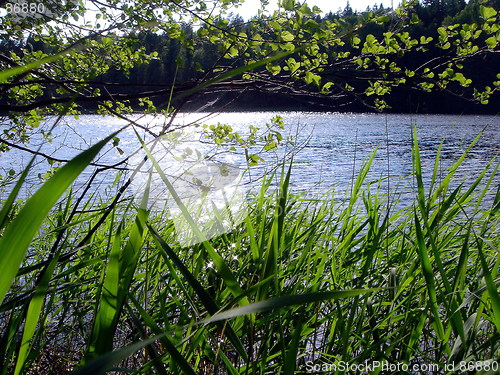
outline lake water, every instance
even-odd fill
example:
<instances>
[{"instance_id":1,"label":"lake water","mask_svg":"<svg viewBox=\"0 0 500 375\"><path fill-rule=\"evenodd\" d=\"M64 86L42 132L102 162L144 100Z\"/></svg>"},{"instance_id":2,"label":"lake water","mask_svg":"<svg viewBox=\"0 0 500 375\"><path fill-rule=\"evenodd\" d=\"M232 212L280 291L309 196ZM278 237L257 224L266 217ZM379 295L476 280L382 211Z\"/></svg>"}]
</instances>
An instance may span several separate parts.
<instances>
[{"instance_id":1,"label":"lake water","mask_svg":"<svg viewBox=\"0 0 500 375\"><path fill-rule=\"evenodd\" d=\"M296 137L296 148L279 148L263 155L265 161L250 171L250 179L255 179L271 171L272 166L293 154L293 160L297 163L292 172L292 184L294 191L308 191L312 194L319 194L335 187L339 197L343 195L365 158L374 150L378 148L367 182L389 177L391 191L400 193L403 201L409 202L414 194L414 181L410 178L403 178L412 172L411 138L413 126L417 128L422 160L424 177L428 180L431 176L437 149L442 142L442 174L462 154L479 133L484 133L460 169L455 185L463 181L470 183L500 150L500 118L495 116L353 114L292 112L252 112L248 113L223 113L215 116L203 113L179 114L173 122L173 127L186 126L191 123L208 124L227 123L247 135L249 124L263 128L276 115L282 116L286 126L285 134ZM94 115L84 115L76 119L67 116L53 131L54 138L51 144L43 144L42 137L34 136L30 148L34 149L40 146L40 152L59 159L68 159L126 124L124 120ZM96 162L102 165L118 163L138 150L138 140L133 130L129 127L120 134L119 150L111 145L102 152ZM0 156L0 174L5 176L11 168L18 173L31 157L27 152L15 150ZM30 176L30 182L21 193L28 196L40 185L40 178L50 166L41 157ZM130 117L152 132L158 131L166 121L163 117L141 116ZM105 188L115 180L114 173L103 173L95 189L101 194L105 193ZM242 150L224 161L244 167L246 162ZM76 185L82 187L93 170L87 169ZM151 137L143 128L138 132L147 139ZM54 120L50 120L41 128L48 129ZM385 181L381 188L388 188Z\"/></svg>"}]
</instances>

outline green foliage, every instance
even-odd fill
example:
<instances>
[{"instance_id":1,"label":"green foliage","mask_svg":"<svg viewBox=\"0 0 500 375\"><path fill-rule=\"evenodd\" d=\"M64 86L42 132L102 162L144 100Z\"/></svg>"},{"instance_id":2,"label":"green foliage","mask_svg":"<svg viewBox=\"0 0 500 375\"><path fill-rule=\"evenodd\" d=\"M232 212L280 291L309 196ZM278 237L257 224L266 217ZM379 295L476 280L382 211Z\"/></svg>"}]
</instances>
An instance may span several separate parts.
<instances>
[{"instance_id":1,"label":"green foliage","mask_svg":"<svg viewBox=\"0 0 500 375\"><path fill-rule=\"evenodd\" d=\"M77 156L52 176L40 189L33 197L29 199L12 222L6 227L0 242L0 255L4 260L1 265L0 271L1 275L0 282L0 301L2 301L12 282L30 244L32 239L36 234L46 216L60 197L81 172L88 165L101 149L114 135L113 134ZM2 211L7 211L11 207L4 207Z\"/></svg>"},{"instance_id":2,"label":"green foliage","mask_svg":"<svg viewBox=\"0 0 500 375\"><path fill-rule=\"evenodd\" d=\"M488 22L494 22L496 19L497 11L494 9L490 7L485 7L487 6L480 5L479 8L479 13L482 18Z\"/></svg>"},{"instance_id":3,"label":"green foliage","mask_svg":"<svg viewBox=\"0 0 500 375\"><path fill-rule=\"evenodd\" d=\"M438 180L439 151L430 185L424 183L416 133L413 140L413 173L416 188L414 204L394 213L390 198L366 188L366 180L375 152L363 164L348 195L340 201L333 195L312 200L292 193L289 186L292 165L280 175L278 189L271 191L274 176L264 176L260 190L251 197L249 214L235 230L207 240L141 137L137 139L201 243L188 248L175 245L175 227L165 212L155 213L147 211L147 193L140 208L120 198L126 187L110 201L94 202L70 194L61 202L62 194L110 139L119 153L119 139L113 134L62 166L48 171L47 180L31 198L19 206L14 203L30 167L23 172L0 212L0 325L0 367L3 374L39 371L38 359L58 354L66 373L80 366L76 374L104 373L118 365L133 373L294 373L308 358L340 359L359 364L371 360L445 364L473 358L481 361L499 357L500 298L498 292L498 235L500 190L486 211L480 207L499 165L493 160L470 187L451 188L452 176L466 157L466 153ZM98 1L95 23L84 22L84 3L65 2L66 7L54 6L55 19L9 14L1 19L4 54L0 54L1 109L9 112L2 135L4 146L27 141L47 112L76 114L86 109L120 116L136 109L171 113L204 91L224 92L233 87L262 89L323 98L363 98L367 105L382 110L387 108L394 87L415 87L425 91L452 90L486 105L500 87L498 71L477 81L469 64L498 53L499 29L496 3L446 4L445 14L434 0L425 6L409 3L392 12L377 8L358 15L348 7L340 14L320 17L318 9L293 0L282 0L280 9L270 15L260 14L247 23L218 15L204 1ZM232 153L243 147L249 166L258 165L264 153L293 141L283 136L284 120L277 116L263 127L250 126L245 136L225 123L203 127L204 136L217 147ZM224 11L237 1L223 0L220 4ZM161 136L175 136L166 125ZM493 175L480 187L490 168ZM430 18L421 25L418 17Z\"/></svg>"},{"instance_id":4,"label":"green foliage","mask_svg":"<svg viewBox=\"0 0 500 375\"><path fill-rule=\"evenodd\" d=\"M256 166L262 159L261 155L266 152L281 146L289 145L293 146L294 144L292 135L284 138L281 132L284 130L284 122L282 117L278 115L274 117L267 123L263 129L253 125L248 125L248 135L242 136L240 132L234 131L230 125L218 123L217 125L203 125L204 138L211 141L218 147L224 147L227 152L236 152L238 147L245 149L248 162L250 166ZM251 147L256 153L249 154L248 151Z\"/></svg>"},{"instance_id":5,"label":"green foliage","mask_svg":"<svg viewBox=\"0 0 500 375\"><path fill-rule=\"evenodd\" d=\"M372 190L366 180L375 152L361 165L349 194L339 201L335 190L317 200L294 194L288 183L293 165L283 170L277 191L269 190L274 176L267 176L251 198L247 219L231 232L185 249L174 243L175 228L163 212L146 212L147 192L139 208L129 201L114 207L111 216L93 231L92 240L75 252L74 246L106 211L80 210L67 222L76 200L68 198L48 215L54 229L41 232L30 242L35 258L23 259L16 282L0 306L0 319L10 316L0 347L2 367L8 372L25 373L37 369L37 359L57 352L59 358L73 358L65 370L73 370L82 362L75 374L103 373L118 367L134 373L242 373L267 371L291 373L304 370L305 362L317 354L327 363L343 358L353 365L369 360L428 363L449 364L461 361L495 359L499 350L498 243L500 196L498 190L492 202L481 201L491 184L499 166L494 159L469 187L453 184L453 176L467 156L468 149L442 176L438 149L432 180L424 182L416 133L413 142L413 171L410 177L415 180L415 202L397 211L387 204L395 199ZM63 226L68 231L64 242L56 239ZM50 205L52 190L41 189ZM62 340L73 340L73 345L57 347ZM81 350L88 350L84 365ZM283 122L278 118L273 121L279 127ZM64 325L52 324L63 318Z\"/></svg>"},{"instance_id":6,"label":"green foliage","mask_svg":"<svg viewBox=\"0 0 500 375\"><path fill-rule=\"evenodd\" d=\"M6 52L0 60L0 69L4 70L2 81L7 85L1 92L0 109L7 110L11 127L4 129L7 139L25 142L47 112L59 112L64 104L74 100L67 113L75 114L87 110L98 111L103 114L130 113L133 109L152 112L164 110L171 95L175 106L185 106L187 96L195 96L189 88L201 84L207 91L230 87L232 91L254 87L255 83L266 82L266 88L288 94L313 96L333 100L362 99L367 106L376 107L383 101L389 103L397 98L392 94L395 87L408 87L429 91L444 89L479 103L487 103L498 88L494 84L497 64L494 57L479 77L475 65L489 55L495 56L499 46L498 5L495 1L480 4L476 2L430 2L423 5L409 2L394 12L376 7L359 14L347 9L337 14L319 15L319 9L292 1L284 1L280 10L269 15L261 14L246 22L239 18L216 14L203 2L197 0L176 2L135 0L97 4L96 22L84 22L85 8L76 2L67 2L73 6L55 9L56 22L47 23L45 17L24 17L21 21L12 13L1 19L4 30L11 30L2 35L1 42ZM245 66L282 52L290 54L286 59L269 61L237 76L223 76L229 70ZM444 68L456 71L454 79L441 74ZM220 10L228 9L234 1L225 1Z\"/></svg>"}]
</instances>

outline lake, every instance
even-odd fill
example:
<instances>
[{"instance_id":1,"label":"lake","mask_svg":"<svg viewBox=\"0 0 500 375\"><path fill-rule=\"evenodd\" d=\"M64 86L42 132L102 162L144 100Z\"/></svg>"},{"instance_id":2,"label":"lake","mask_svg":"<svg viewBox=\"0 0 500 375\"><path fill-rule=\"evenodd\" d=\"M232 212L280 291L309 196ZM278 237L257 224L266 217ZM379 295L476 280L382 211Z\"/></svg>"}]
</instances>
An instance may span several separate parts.
<instances>
[{"instance_id":1,"label":"lake","mask_svg":"<svg viewBox=\"0 0 500 375\"><path fill-rule=\"evenodd\" d=\"M282 116L286 127L283 135L295 137L296 147L279 148L263 155L264 161L252 168L246 178L250 185L287 156L297 162L292 171L292 185L295 192L307 191L315 196L335 187L337 196L341 198L359 169L363 161L374 149L378 150L367 181L385 180L380 184L384 192L388 189L401 195L402 202L410 202L414 192L415 181L406 177L412 170L411 138L413 126L417 128L422 160L424 178L429 180L432 172L437 149L442 142L442 177L447 167L457 160L480 132L484 132L457 174L456 185L461 182L470 183L500 150L500 118L495 116L380 114L357 114L294 112L247 112L212 115L205 113L179 114L172 124L176 126L187 126L192 123L207 124L225 123L247 135L249 125L263 128L276 115ZM126 124L125 120L94 115L82 115L77 119L66 116L53 131L53 142L45 145L41 136L34 136L29 147L58 159L68 159ZM138 150L138 140L133 130L129 127L119 135L118 148L110 146L103 151L96 162L102 165L118 163ZM2 155L0 161L1 174L5 176L11 168L18 174L30 158L28 152L14 150ZM157 132L166 121L163 117L150 115L144 116L131 115L143 128L138 131L146 140L151 138L146 130ZM41 158L30 175L29 183L21 193L25 196L30 194L40 185L40 179L50 166ZM104 195L107 187L115 180L115 173L105 172L94 190ZM222 161L242 167L246 164L244 154L240 151L230 156L219 155ZM77 183L77 187L83 187L93 170L87 169ZM50 119L40 128L48 130L54 120ZM198 149L212 149L207 145L197 145ZM255 146L251 152L259 150L262 146ZM497 177L495 183L500 183Z\"/></svg>"}]
</instances>

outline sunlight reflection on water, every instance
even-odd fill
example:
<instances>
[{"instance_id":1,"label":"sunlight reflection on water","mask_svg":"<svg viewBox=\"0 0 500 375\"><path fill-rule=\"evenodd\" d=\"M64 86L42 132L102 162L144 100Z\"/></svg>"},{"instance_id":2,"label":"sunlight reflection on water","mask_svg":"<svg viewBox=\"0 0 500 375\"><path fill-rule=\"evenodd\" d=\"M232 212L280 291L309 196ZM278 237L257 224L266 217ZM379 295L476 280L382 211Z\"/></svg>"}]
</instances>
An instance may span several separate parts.
<instances>
[{"instance_id":1,"label":"sunlight reflection on water","mask_svg":"<svg viewBox=\"0 0 500 375\"><path fill-rule=\"evenodd\" d=\"M459 170L455 185L462 181L470 183L500 150L500 118L494 116L353 114L297 112L249 112L245 113L224 113L214 116L204 113L179 114L173 122L174 126L187 126L192 123L207 124L227 123L245 134L250 124L261 127L274 116L281 115L286 125L284 134L296 136L299 146L293 160L297 162L292 171L291 185L296 192L308 191L312 194L320 194L335 186L338 196L345 192L365 159L374 149L378 150L366 182L391 177L381 183L381 191L387 191L389 180L391 192L398 186L403 201L412 199L415 183L410 179L401 180L412 172L411 136L413 127L417 126L424 179L430 181L438 147L442 143L440 175L444 176L447 168L456 161L480 132L484 133ZM41 152L56 158L67 159L127 123L123 120L95 115L82 115L78 120L68 116L55 130L53 143L42 145ZM102 152L97 162L101 164L115 164L137 151L139 143L133 130L127 129L119 135L120 140L117 147L110 146ZM10 168L19 173L22 165L28 163L29 155L18 150L3 154L0 163L1 174L5 175ZM269 164L283 159L286 150L278 149L263 156L266 162L254 168L249 174L255 178L267 172ZM157 133L166 122L166 118L147 115L137 119L138 123ZM45 161L40 162L30 175L32 185L39 186L39 172L43 175L50 165ZM115 179L114 174L108 173L97 189L101 191ZM93 171L90 167L82 175L77 184L81 187ZM32 147L43 142L39 136L32 139ZM145 131L139 128L139 133L146 139L152 137ZM32 190L26 189L24 195Z\"/></svg>"}]
</instances>

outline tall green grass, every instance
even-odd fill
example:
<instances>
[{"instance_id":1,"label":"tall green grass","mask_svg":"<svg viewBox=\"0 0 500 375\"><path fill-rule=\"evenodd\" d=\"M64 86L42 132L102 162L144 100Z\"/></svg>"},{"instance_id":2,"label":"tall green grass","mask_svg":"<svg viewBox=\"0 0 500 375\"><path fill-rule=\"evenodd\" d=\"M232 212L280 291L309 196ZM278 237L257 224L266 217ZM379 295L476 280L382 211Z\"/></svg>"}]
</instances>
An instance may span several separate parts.
<instances>
[{"instance_id":1,"label":"tall green grass","mask_svg":"<svg viewBox=\"0 0 500 375\"><path fill-rule=\"evenodd\" d=\"M439 152L430 184L425 184L416 133L413 144L413 177L416 187L414 205L400 209L395 198L369 188L368 174L376 153L372 153L357 172L348 196L339 201L336 190L316 199L293 193L289 176L295 165L284 166L280 175L266 177L249 198L249 216L234 230L188 248L176 246L174 225L165 213L147 212L147 191L140 203L122 202L102 219L110 202L101 202L102 211L80 207L70 191L62 201L58 198L106 140L59 171L14 215L11 211L12 199L5 202L0 250L2 262L0 280L3 301L0 307L0 374L57 374L72 371L76 374L122 373L195 374L280 374L307 373L306 363L324 364L345 361L353 365L369 362L436 364L441 374L450 369L445 365L465 361L497 360L500 356L499 233L500 189L492 184L499 165L493 160L470 186L452 187L453 177L467 155L460 157L443 178L438 178ZM279 189L270 189L273 178L279 179ZM493 198L485 201L486 191L493 191Z\"/></svg>"}]
</instances>

